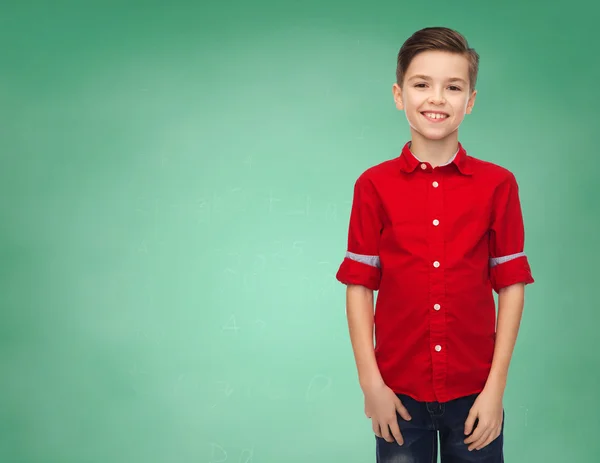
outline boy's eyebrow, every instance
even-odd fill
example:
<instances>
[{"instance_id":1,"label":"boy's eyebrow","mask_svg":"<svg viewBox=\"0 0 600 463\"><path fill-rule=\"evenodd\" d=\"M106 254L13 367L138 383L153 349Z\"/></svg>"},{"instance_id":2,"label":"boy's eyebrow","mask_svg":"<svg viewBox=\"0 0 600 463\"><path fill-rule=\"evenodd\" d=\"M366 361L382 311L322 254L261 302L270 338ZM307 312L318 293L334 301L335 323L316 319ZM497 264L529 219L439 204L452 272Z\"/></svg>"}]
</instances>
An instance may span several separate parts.
<instances>
[{"instance_id":1,"label":"boy's eyebrow","mask_svg":"<svg viewBox=\"0 0 600 463\"><path fill-rule=\"evenodd\" d=\"M418 74L419 75L414 75L408 79L411 80L416 79L431 80L431 77L426 75ZM448 79L449 82L453 82L458 81L464 83L466 86L467 82L463 79L458 77L453 77Z\"/></svg>"}]
</instances>

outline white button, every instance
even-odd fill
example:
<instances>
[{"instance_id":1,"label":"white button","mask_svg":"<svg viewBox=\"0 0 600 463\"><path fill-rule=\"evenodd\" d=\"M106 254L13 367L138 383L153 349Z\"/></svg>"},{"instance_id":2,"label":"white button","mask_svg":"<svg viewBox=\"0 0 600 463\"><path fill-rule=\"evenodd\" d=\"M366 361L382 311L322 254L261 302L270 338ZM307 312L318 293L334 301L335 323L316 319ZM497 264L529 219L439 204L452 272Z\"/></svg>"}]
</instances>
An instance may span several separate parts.
<instances>
[{"instance_id":1,"label":"white button","mask_svg":"<svg viewBox=\"0 0 600 463\"><path fill-rule=\"evenodd\" d=\"M424 162L423 164L422 162L421 167L423 170L427 168L427 166Z\"/></svg>"},{"instance_id":2,"label":"white button","mask_svg":"<svg viewBox=\"0 0 600 463\"><path fill-rule=\"evenodd\" d=\"M433 263L434 267L438 268L440 265L441 264L437 261L436 261Z\"/></svg>"},{"instance_id":3,"label":"white button","mask_svg":"<svg viewBox=\"0 0 600 463\"><path fill-rule=\"evenodd\" d=\"M434 308L436 311L440 310L441 307L440 304L436 304L435 303Z\"/></svg>"},{"instance_id":4,"label":"white button","mask_svg":"<svg viewBox=\"0 0 600 463\"><path fill-rule=\"evenodd\" d=\"M437 181L434 181L432 184L434 188L437 188L439 185Z\"/></svg>"},{"instance_id":5,"label":"white button","mask_svg":"<svg viewBox=\"0 0 600 463\"><path fill-rule=\"evenodd\" d=\"M436 345L435 348L436 351L439 352L441 351L442 347L440 345Z\"/></svg>"},{"instance_id":6,"label":"white button","mask_svg":"<svg viewBox=\"0 0 600 463\"><path fill-rule=\"evenodd\" d=\"M433 225L437 226L438 224L439 226L439 221L438 219L434 219L433 221Z\"/></svg>"}]
</instances>

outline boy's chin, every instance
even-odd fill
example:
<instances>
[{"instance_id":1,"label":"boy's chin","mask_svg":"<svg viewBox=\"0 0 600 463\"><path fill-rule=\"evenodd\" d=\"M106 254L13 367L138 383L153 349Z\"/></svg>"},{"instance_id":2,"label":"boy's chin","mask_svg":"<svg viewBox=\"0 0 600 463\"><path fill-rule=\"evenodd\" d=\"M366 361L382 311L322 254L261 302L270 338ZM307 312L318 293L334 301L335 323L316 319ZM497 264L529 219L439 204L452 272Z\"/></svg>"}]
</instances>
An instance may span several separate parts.
<instances>
[{"instance_id":1,"label":"boy's chin","mask_svg":"<svg viewBox=\"0 0 600 463\"><path fill-rule=\"evenodd\" d=\"M451 136L453 132L448 132L447 130L441 131L421 130L423 131L418 131L418 136L426 140L434 141L438 141L443 140Z\"/></svg>"}]
</instances>

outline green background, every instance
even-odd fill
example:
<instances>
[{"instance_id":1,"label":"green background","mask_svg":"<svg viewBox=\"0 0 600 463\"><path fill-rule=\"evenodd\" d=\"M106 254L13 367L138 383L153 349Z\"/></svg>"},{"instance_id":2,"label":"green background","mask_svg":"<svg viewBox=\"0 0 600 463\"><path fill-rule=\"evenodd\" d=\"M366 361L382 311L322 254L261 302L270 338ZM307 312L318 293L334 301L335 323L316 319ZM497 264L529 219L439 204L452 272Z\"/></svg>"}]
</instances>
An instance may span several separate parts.
<instances>
[{"instance_id":1,"label":"green background","mask_svg":"<svg viewBox=\"0 0 600 463\"><path fill-rule=\"evenodd\" d=\"M421 27L444 25L461 31L481 56L477 103L461 126L459 139L471 155L509 167L519 181L526 226L526 248L536 283L527 288L525 313L505 393L507 462L591 462L600 454L598 407L599 372L597 279L600 254L597 150L600 67L598 63L597 6L582 2L457 2L223 2L12 2L0 6L0 260L0 461L43 463L185 463L374 462L374 437L364 413L345 318L345 288L333 279L344 255L353 183L365 168L398 155L410 135L404 113L396 111L391 94L397 53L404 40Z\"/></svg>"}]
</instances>

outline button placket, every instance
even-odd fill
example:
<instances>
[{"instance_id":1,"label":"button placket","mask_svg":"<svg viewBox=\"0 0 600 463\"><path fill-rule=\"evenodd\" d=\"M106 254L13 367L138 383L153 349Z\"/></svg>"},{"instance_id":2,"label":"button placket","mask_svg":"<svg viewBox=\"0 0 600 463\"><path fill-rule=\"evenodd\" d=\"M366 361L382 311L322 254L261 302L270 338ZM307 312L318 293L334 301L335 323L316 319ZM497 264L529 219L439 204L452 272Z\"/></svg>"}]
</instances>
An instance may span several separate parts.
<instances>
[{"instance_id":1,"label":"button placket","mask_svg":"<svg viewBox=\"0 0 600 463\"><path fill-rule=\"evenodd\" d=\"M431 304L430 309L430 339L432 355L434 387L436 394L442 399L445 395L445 384L447 368L447 363L445 346L446 334L446 322L445 311L441 308L445 299L444 260L445 254L443 216L444 199L443 194L443 178L438 168L433 170L433 178L428 180L430 186L428 192L427 226L430 257L430 286L429 291Z\"/></svg>"}]
</instances>

